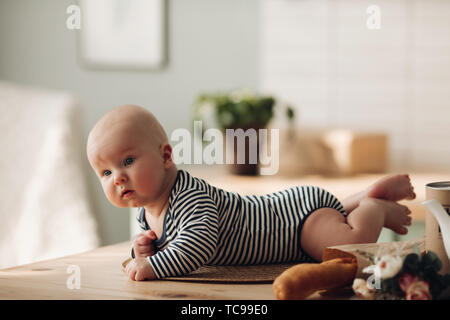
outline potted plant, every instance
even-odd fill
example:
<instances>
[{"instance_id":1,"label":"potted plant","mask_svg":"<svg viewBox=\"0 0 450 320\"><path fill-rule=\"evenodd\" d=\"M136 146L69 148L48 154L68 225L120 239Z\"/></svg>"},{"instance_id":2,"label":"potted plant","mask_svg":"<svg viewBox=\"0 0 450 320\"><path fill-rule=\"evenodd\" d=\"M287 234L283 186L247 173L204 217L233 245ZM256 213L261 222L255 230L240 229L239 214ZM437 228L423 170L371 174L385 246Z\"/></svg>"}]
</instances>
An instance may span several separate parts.
<instances>
[{"instance_id":1,"label":"potted plant","mask_svg":"<svg viewBox=\"0 0 450 320\"><path fill-rule=\"evenodd\" d=\"M246 132L250 129L258 130L266 128L269 123L274 117L274 110L277 104L275 98L271 96L265 96L259 95L248 89L238 89L228 93L200 94L195 101L194 105L195 111L195 118L202 121L204 127L215 127L220 128L224 132L228 129L233 129L236 134L234 144L234 164L230 167L233 173L245 175L257 175L259 172L259 151L258 147L259 143L256 143L256 149L257 159L256 163L250 163L249 158L250 151L249 139L245 138L245 162L242 164L237 163L237 143L239 132ZM286 116L291 123L295 116L293 109L286 105Z\"/></svg>"}]
</instances>

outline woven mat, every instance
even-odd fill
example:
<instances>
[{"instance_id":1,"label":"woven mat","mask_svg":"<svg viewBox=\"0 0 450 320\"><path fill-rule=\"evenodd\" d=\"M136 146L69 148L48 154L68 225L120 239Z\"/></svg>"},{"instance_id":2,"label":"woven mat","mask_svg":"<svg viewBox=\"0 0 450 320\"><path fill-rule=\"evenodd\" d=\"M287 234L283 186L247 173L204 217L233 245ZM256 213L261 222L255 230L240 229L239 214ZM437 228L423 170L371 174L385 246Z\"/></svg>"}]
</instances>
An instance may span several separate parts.
<instances>
[{"instance_id":1,"label":"woven mat","mask_svg":"<svg viewBox=\"0 0 450 320\"><path fill-rule=\"evenodd\" d=\"M237 266L203 266L189 274L184 276L163 278L164 280L177 281L200 282L223 283L272 283L278 275L290 267L295 265L295 263L290 263L288 264L273 264L259 265ZM125 266L131 261L131 257L122 263L123 271L125 271Z\"/></svg>"}]
</instances>

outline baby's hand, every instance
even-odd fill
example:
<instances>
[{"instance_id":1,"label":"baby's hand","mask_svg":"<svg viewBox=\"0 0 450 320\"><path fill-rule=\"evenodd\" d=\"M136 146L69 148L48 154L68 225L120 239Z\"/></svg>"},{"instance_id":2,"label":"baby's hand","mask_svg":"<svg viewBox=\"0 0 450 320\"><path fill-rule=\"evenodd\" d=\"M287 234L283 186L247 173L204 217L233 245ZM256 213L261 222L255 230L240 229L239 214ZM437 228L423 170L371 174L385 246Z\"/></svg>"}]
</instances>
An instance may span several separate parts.
<instances>
[{"instance_id":1,"label":"baby's hand","mask_svg":"<svg viewBox=\"0 0 450 320\"><path fill-rule=\"evenodd\" d=\"M147 258L140 258L138 257L130 261L126 267L126 271L130 279L135 281L152 280L156 278L156 276Z\"/></svg>"},{"instance_id":2,"label":"baby's hand","mask_svg":"<svg viewBox=\"0 0 450 320\"><path fill-rule=\"evenodd\" d=\"M157 239L156 233L152 230L148 230L148 231L143 232L136 237L133 242L133 247L134 253L136 258L142 257L143 258L154 255L154 250L153 241Z\"/></svg>"}]
</instances>

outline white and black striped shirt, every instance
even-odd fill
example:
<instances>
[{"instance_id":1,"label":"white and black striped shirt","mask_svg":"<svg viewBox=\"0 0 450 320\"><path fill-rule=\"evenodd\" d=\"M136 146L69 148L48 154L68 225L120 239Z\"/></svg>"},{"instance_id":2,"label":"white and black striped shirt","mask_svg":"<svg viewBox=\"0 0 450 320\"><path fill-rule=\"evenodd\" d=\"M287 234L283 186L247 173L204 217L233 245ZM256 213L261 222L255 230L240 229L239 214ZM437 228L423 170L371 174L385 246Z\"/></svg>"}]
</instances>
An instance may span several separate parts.
<instances>
[{"instance_id":1,"label":"white and black striped shirt","mask_svg":"<svg viewBox=\"0 0 450 320\"><path fill-rule=\"evenodd\" d=\"M315 210L324 207L331 207L346 215L342 205L337 198L322 188L311 186L294 187L281 191L260 196L241 196L237 193L225 191L210 185L202 179L193 177L185 170L178 170L177 178L170 195L168 208L165 215L162 236L153 243L157 252L148 258L158 278L183 275L191 272L204 264L217 265L237 265L275 263L294 261L315 261L300 248L300 233L306 217ZM145 209L141 207L136 218L144 231L150 229L145 219Z\"/></svg>"}]
</instances>

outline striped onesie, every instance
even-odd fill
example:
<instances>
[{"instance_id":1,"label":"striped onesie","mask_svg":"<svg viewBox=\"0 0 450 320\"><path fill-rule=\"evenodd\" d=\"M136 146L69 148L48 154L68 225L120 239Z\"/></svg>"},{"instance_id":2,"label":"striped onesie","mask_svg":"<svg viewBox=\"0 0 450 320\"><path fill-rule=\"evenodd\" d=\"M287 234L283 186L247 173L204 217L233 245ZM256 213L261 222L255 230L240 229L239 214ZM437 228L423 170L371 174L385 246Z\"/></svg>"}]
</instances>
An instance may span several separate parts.
<instances>
[{"instance_id":1,"label":"striped onesie","mask_svg":"<svg viewBox=\"0 0 450 320\"><path fill-rule=\"evenodd\" d=\"M342 205L337 198L322 188L311 186L300 186L260 196L242 196L234 192L228 192L210 185L203 180L192 176L184 170L179 170L169 198L169 204L164 219L163 231L161 237L153 242L156 253L148 258L157 278L183 275L192 272L204 264L215 265L236 265L278 263L294 261L299 262L315 261L302 250L300 243L300 233L306 217L314 211L323 207L331 207L346 215ZM150 230L145 218L145 210L142 206L138 211L137 219L142 230Z\"/></svg>"}]
</instances>

